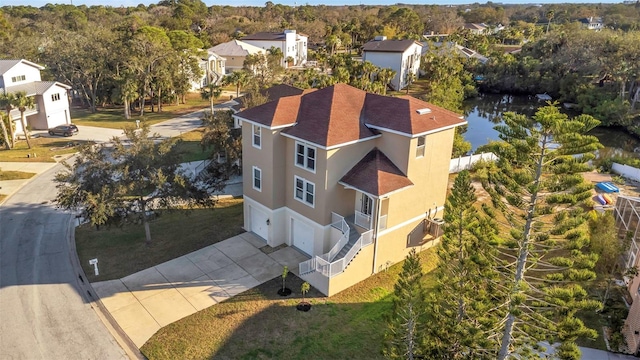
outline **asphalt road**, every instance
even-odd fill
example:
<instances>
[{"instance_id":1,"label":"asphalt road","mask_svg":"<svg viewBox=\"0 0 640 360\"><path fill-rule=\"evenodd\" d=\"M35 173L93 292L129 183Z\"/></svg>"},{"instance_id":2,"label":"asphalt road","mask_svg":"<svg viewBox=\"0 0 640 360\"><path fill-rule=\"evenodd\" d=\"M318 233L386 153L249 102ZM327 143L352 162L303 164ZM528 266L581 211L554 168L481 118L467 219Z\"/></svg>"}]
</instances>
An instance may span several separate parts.
<instances>
[{"instance_id":1,"label":"asphalt road","mask_svg":"<svg viewBox=\"0 0 640 360\"><path fill-rule=\"evenodd\" d=\"M5 202L0 208L0 359L127 359L125 353L105 327L91 306L80 294L78 274L74 272L68 242L70 214L56 209L51 202L56 192L53 176L63 167L57 165L29 183Z\"/></svg>"}]
</instances>

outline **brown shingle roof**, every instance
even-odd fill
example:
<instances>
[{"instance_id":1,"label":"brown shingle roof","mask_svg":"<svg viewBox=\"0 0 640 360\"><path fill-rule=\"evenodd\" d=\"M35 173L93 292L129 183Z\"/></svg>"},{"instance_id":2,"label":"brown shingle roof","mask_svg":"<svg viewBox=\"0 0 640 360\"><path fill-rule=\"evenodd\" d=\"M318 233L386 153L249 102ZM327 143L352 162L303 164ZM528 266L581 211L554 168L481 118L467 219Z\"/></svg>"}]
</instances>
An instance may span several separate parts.
<instances>
[{"instance_id":1,"label":"brown shingle roof","mask_svg":"<svg viewBox=\"0 0 640 360\"><path fill-rule=\"evenodd\" d=\"M305 94L302 98L295 126L283 131L287 134L322 146L328 147L375 136L377 133L366 127L364 123L360 121L365 98L366 92L344 84L336 84L336 85Z\"/></svg>"},{"instance_id":2,"label":"brown shingle roof","mask_svg":"<svg viewBox=\"0 0 640 360\"><path fill-rule=\"evenodd\" d=\"M347 174L343 176L340 182L369 194L376 196L380 196L413 185L413 184L406 176L383 152L376 148L374 148L351 169Z\"/></svg>"},{"instance_id":3,"label":"brown shingle roof","mask_svg":"<svg viewBox=\"0 0 640 360\"><path fill-rule=\"evenodd\" d=\"M364 114L365 122L369 125L377 128L381 128L399 132L406 134L413 135L429 132L442 128L446 128L451 126L462 125L465 121L461 115L426 102L409 96L391 97L368 93ZM421 115L417 111L423 109L430 109L428 113Z\"/></svg>"},{"instance_id":4,"label":"brown shingle roof","mask_svg":"<svg viewBox=\"0 0 640 360\"><path fill-rule=\"evenodd\" d=\"M448 127L461 125L465 123L461 116L452 112L409 96L393 97L372 94L345 84L338 84L312 92L305 91L302 95L288 96L238 113L237 116L270 127L291 125L282 133L325 147L331 147L379 135L377 129L397 132L410 136L429 132ZM430 112L423 115L418 114L417 110L429 108Z\"/></svg>"},{"instance_id":5,"label":"brown shingle roof","mask_svg":"<svg viewBox=\"0 0 640 360\"><path fill-rule=\"evenodd\" d=\"M421 46L423 45L413 40L374 40L368 42L364 44L362 50L372 52L403 52L407 50L411 45L416 44Z\"/></svg>"}]
</instances>

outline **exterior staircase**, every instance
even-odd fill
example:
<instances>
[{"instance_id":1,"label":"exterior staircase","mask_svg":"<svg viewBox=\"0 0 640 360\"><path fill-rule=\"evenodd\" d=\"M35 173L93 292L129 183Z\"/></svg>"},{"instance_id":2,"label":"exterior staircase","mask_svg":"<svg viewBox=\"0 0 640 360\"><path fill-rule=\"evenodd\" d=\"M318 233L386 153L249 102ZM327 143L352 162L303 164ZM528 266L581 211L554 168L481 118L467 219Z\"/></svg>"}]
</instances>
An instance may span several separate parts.
<instances>
[{"instance_id":1,"label":"exterior staircase","mask_svg":"<svg viewBox=\"0 0 640 360\"><path fill-rule=\"evenodd\" d=\"M331 261L335 261L344 258L349 251L356 243L360 237L362 232L359 231L360 228L355 225L348 217L345 220L349 226L349 239L347 243Z\"/></svg>"}]
</instances>

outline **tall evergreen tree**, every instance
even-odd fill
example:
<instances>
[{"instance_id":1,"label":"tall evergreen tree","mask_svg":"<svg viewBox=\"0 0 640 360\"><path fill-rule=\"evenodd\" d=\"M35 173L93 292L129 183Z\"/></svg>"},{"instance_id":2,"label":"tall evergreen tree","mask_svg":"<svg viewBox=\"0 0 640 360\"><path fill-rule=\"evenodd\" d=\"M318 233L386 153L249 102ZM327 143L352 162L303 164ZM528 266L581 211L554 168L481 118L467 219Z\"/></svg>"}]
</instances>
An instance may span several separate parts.
<instances>
[{"instance_id":1,"label":"tall evergreen tree","mask_svg":"<svg viewBox=\"0 0 640 360\"><path fill-rule=\"evenodd\" d=\"M394 287L393 309L391 315L388 319L388 328L385 334L385 345L383 351L385 357L391 359L406 359L411 360L423 357L424 347L425 305L426 293L422 284L423 272L419 256L416 250L412 249L405 260L398 280Z\"/></svg>"},{"instance_id":2,"label":"tall evergreen tree","mask_svg":"<svg viewBox=\"0 0 640 360\"><path fill-rule=\"evenodd\" d=\"M506 234L496 248L500 250L501 264L495 268L501 273L497 288L505 300L494 313L501 317L499 330L495 335L501 346L497 358L501 360L515 355L522 357L536 356L535 351L541 341L562 344L555 350L561 359L578 359L580 353L574 341L580 337L596 338L597 332L586 327L576 316L578 309L599 309L600 303L590 299L582 284L595 278L593 269L598 256L584 251L589 244L585 210L590 200L592 186L584 181L580 173L590 169L589 162L595 157L594 151L602 147L594 136L585 134L600 123L589 115L581 115L570 119L555 106L547 106L539 109L532 118L513 113L503 114L504 124L496 127L502 141L490 143L487 147L500 158L485 174L483 185L492 198L492 205L500 211L501 234Z\"/></svg>"},{"instance_id":3,"label":"tall evergreen tree","mask_svg":"<svg viewBox=\"0 0 640 360\"><path fill-rule=\"evenodd\" d=\"M428 357L434 359L468 359L495 358L495 352L488 350L496 347L495 342L488 338L489 330L496 325L487 314L494 305L492 280L496 280L495 261L495 252L491 248L490 243L495 236L495 228L489 218L480 213L475 206L477 198L468 171L462 171L457 176L450 194L445 204L443 236L438 251L439 264L435 274L437 285L429 295L428 300L427 312L429 319L427 323L426 344Z\"/></svg>"}]
</instances>

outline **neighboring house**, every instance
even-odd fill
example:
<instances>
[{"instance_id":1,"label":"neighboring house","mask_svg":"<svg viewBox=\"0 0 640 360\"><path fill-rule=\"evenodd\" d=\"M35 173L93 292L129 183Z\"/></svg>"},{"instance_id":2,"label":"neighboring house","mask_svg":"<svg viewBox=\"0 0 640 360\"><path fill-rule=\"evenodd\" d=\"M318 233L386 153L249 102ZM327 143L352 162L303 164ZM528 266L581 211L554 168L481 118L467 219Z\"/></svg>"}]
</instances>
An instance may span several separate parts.
<instances>
[{"instance_id":1,"label":"neighboring house","mask_svg":"<svg viewBox=\"0 0 640 360\"><path fill-rule=\"evenodd\" d=\"M488 30L486 25L485 24L473 23L466 23L463 25L463 29L469 30L472 34L480 35L484 34L489 31Z\"/></svg>"},{"instance_id":2,"label":"neighboring house","mask_svg":"<svg viewBox=\"0 0 640 360\"><path fill-rule=\"evenodd\" d=\"M40 65L23 59L21 60L0 60L0 92L5 93L12 93L25 92L27 96L34 97L35 107L25 112L27 123L32 129L46 129L60 125L71 123L68 92L72 87L55 81L41 81L40 71L45 69ZM25 134L19 119L21 115L19 109L13 109L10 114L15 127L15 134Z\"/></svg>"},{"instance_id":3,"label":"neighboring house","mask_svg":"<svg viewBox=\"0 0 640 360\"><path fill-rule=\"evenodd\" d=\"M449 48L454 48L457 54L467 59L472 58L476 59L483 64L487 62L488 58L482 55L476 51L460 45L456 44L452 42L444 42L446 43L439 42L435 42L427 41L422 43L423 44L422 51L421 55L424 56L427 52L432 51L429 46L432 46L434 51L438 49L442 48L443 45Z\"/></svg>"},{"instance_id":4,"label":"neighboring house","mask_svg":"<svg viewBox=\"0 0 640 360\"><path fill-rule=\"evenodd\" d=\"M192 82L192 90L198 90L212 83L215 84L219 84L226 73L225 66L226 59L223 57L215 53L209 49L206 56L199 60L199 65L203 72L202 78L198 81Z\"/></svg>"},{"instance_id":5,"label":"neighboring house","mask_svg":"<svg viewBox=\"0 0 640 360\"><path fill-rule=\"evenodd\" d=\"M391 87L395 90L400 90L406 87L408 83L407 73L413 73L417 79L420 66L420 60L422 49L422 44L413 40L387 40L385 36L377 36L374 40L366 43L363 47L363 61L368 61L381 68L390 68L397 73L390 83Z\"/></svg>"},{"instance_id":6,"label":"neighboring house","mask_svg":"<svg viewBox=\"0 0 640 360\"><path fill-rule=\"evenodd\" d=\"M623 270L635 267L640 267L640 197L617 196L614 214L618 231L618 235L619 239L630 239L630 247L626 254L624 259ZM626 340L627 346L631 353L636 354L640 353L640 276L634 276L636 277L624 279L630 296L631 302L627 318L622 330L624 336Z\"/></svg>"},{"instance_id":7,"label":"neighboring house","mask_svg":"<svg viewBox=\"0 0 640 360\"><path fill-rule=\"evenodd\" d=\"M439 240L442 211L445 200L455 127L467 124L462 116L409 96L391 97L368 93L345 84L336 85L299 95L282 97L277 100L245 110L234 115L242 123L244 188L244 228L263 238L272 248L285 243L294 247L311 258L299 265L300 276L324 294L330 296L405 258L411 248L424 249Z\"/></svg>"},{"instance_id":8,"label":"neighboring house","mask_svg":"<svg viewBox=\"0 0 640 360\"><path fill-rule=\"evenodd\" d=\"M307 46L308 36L303 34L297 33L296 30L285 30L282 32L261 32L246 36L241 40L266 50L270 49L271 47L280 48L283 54L282 65L286 67L289 66L303 66L307 60ZM293 63L287 65L286 61L289 57L293 59Z\"/></svg>"},{"instance_id":9,"label":"neighboring house","mask_svg":"<svg viewBox=\"0 0 640 360\"><path fill-rule=\"evenodd\" d=\"M247 55L253 55L263 53L265 53L263 49L239 40L233 40L228 42L217 45L207 50L209 52L224 58L226 60L224 64L226 74L230 73L234 71L242 69Z\"/></svg>"},{"instance_id":10,"label":"neighboring house","mask_svg":"<svg viewBox=\"0 0 640 360\"><path fill-rule=\"evenodd\" d=\"M598 31L603 29L604 25L603 21L601 17L590 17L586 18L580 19L581 24L586 28L590 30L594 30Z\"/></svg>"}]
</instances>

